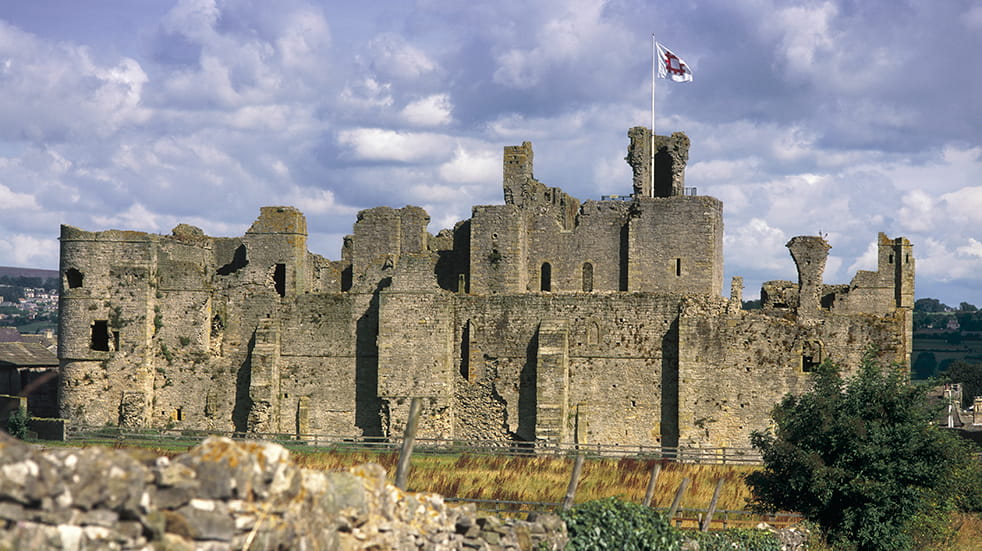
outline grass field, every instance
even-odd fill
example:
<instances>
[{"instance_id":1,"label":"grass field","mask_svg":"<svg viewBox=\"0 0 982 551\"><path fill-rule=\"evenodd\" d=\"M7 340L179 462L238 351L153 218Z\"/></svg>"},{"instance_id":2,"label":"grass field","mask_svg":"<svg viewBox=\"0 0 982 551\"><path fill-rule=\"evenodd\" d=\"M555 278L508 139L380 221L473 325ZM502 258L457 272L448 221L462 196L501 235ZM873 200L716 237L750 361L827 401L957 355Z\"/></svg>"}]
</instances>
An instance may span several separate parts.
<instances>
[{"instance_id":1,"label":"grass field","mask_svg":"<svg viewBox=\"0 0 982 551\"><path fill-rule=\"evenodd\" d=\"M408 485L409 490L439 493L446 496L465 498L533 502L560 502L564 497L573 467L572 458L546 457L459 455L418 455L413 458ZM721 478L725 480L718 505L719 509L743 510L750 495L742 477L758 467L664 463L658 479L653 506L668 508L683 477L690 477L690 484L682 503L683 508L708 508L717 481ZM626 458L586 460L576 494L576 503L611 496L639 503L643 499L653 462ZM394 478L397 453L348 452L344 453L300 453L293 456L298 465L319 469L341 469L364 462L380 463Z\"/></svg>"}]
</instances>

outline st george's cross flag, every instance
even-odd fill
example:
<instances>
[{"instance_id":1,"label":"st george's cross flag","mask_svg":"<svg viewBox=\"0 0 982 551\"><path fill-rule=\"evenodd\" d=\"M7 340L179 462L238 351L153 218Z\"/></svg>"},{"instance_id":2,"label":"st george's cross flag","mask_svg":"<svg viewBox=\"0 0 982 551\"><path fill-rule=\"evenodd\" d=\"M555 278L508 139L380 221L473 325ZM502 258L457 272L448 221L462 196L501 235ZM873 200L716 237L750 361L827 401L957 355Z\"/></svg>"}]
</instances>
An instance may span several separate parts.
<instances>
[{"instance_id":1,"label":"st george's cross flag","mask_svg":"<svg viewBox=\"0 0 982 551\"><path fill-rule=\"evenodd\" d=\"M679 57L662 44L656 42L658 62L658 77L664 79L669 79L676 82L689 82L693 80L692 72L687 64Z\"/></svg>"}]
</instances>

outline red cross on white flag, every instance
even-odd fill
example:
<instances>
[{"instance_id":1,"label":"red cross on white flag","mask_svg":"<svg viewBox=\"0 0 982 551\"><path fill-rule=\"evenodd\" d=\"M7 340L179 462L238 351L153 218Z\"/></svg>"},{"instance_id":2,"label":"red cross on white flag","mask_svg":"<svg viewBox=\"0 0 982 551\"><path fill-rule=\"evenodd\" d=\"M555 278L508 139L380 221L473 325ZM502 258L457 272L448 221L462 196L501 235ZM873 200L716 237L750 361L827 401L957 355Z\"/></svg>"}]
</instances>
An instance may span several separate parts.
<instances>
[{"instance_id":1,"label":"red cross on white flag","mask_svg":"<svg viewBox=\"0 0 982 551\"><path fill-rule=\"evenodd\" d=\"M658 78L669 79L676 82L689 82L693 80L692 72L687 64L679 57L673 53L666 47L660 43L656 42L658 61Z\"/></svg>"}]
</instances>

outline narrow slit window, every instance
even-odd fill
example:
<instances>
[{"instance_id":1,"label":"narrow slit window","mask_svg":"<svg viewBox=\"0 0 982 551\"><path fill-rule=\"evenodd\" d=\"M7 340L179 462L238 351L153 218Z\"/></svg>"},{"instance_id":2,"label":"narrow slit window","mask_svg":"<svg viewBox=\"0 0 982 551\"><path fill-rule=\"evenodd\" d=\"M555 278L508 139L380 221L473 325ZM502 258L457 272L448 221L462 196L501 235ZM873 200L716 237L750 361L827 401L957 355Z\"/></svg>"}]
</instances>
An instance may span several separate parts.
<instances>
[{"instance_id":1,"label":"narrow slit window","mask_svg":"<svg viewBox=\"0 0 982 551\"><path fill-rule=\"evenodd\" d=\"M681 275L681 258L676 258L675 261L675 275L678 277L682 276Z\"/></svg>"},{"instance_id":2,"label":"narrow slit window","mask_svg":"<svg viewBox=\"0 0 982 551\"><path fill-rule=\"evenodd\" d=\"M470 334L471 330L469 321L462 326L460 349L461 353L460 360L460 373L463 379L470 381L470 367L469 363L470 355Z\"/></svg>"},{"instance_id":3,"label":"narrow slit window","mask_svg":"<svg viewBox=\"0 0 982 551\"><path fill-rule=\"evenodd\" d=\"M540 287L541 291L546 292L551 292L551 266L548 262L542 263L540 274Z\"/></svg>"},{"instance_id":4,"label":"narrow slit window","mask_svg":"<svg viewBox=\"0 0 982 551\"><path fill-rule=\"evenodd\" d=\"M592 292L593 288L593 265L587 261L583 266L582 279L582 290L585 292Z\"/></svg>"}]
</instances>

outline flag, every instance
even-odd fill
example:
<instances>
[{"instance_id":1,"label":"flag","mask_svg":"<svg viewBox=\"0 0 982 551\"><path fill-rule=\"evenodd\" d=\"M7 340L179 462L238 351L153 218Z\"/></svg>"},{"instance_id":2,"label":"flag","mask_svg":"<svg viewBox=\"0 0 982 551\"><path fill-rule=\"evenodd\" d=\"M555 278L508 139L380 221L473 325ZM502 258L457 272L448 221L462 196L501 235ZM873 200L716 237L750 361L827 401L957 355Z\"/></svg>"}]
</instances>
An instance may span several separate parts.
<instances>
[{"instance_id":1,"label":"flag","mask_svg":"<svg viewBox=\"0 0 982 551\"><path fill-rule=\"evenodd\" d=\"M666 47L660 43L656 43L658 62L658 78L669 79L676 82L689 82L693 80L692 72L687 64L679 57L673 53Z\"/></svg>"}]
</instances>

